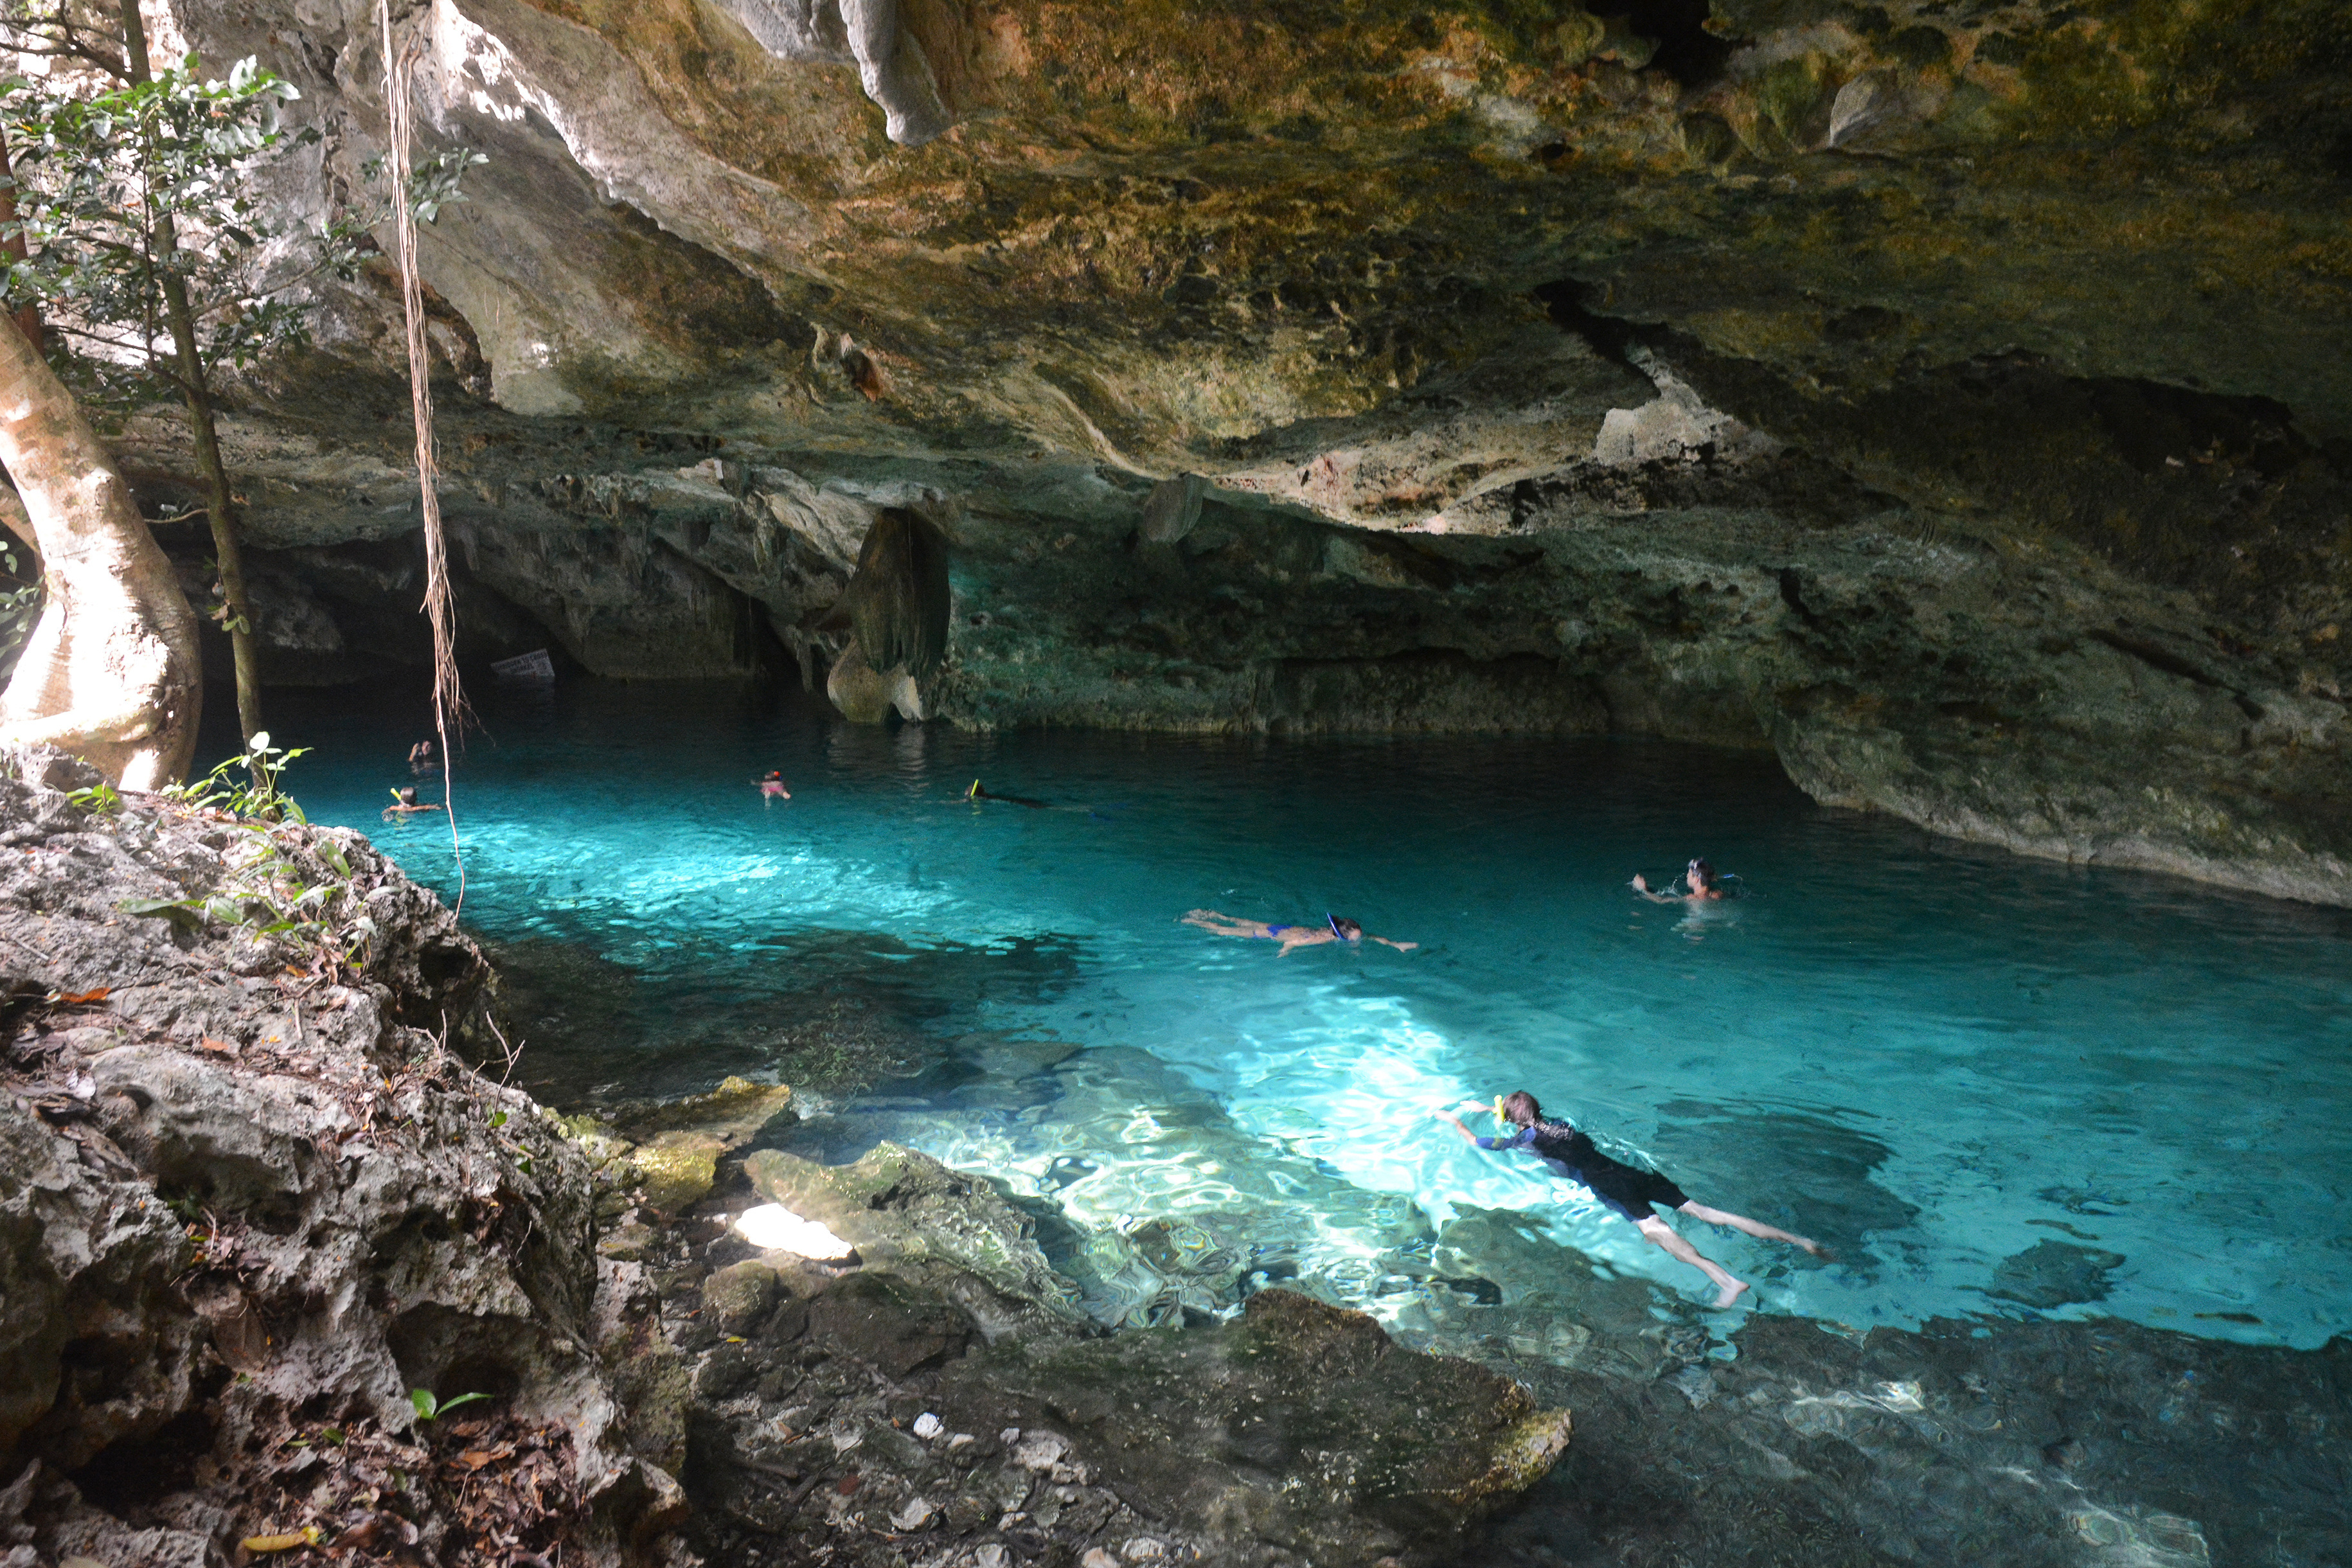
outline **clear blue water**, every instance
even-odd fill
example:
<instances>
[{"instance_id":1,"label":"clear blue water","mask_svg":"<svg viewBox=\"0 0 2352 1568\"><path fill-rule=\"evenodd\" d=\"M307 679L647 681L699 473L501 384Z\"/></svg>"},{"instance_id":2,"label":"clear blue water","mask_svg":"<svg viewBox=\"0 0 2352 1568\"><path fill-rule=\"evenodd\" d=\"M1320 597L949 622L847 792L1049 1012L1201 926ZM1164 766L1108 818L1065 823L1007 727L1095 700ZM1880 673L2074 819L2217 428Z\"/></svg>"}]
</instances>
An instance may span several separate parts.
<instances>
[{"instance_id":1,"label":"clear blue water","mask_svg":"<svg viewBox=\"0 0 2352 1568\"><path fill-rule=\"evenodd\" d=\"M1338 1294L1379 1305L1412 1289L1393 1270L1463 1204L1528 1210L1558 1241L1695 1303L1705 1283L1588 1200L1513 1161L1473 1152L1429 1117L1433 1107L1523 1086L1618 1148L1655 1161L1697 1197L1821 1237L1835 1263L1687 1224L1701 1247L1757 1284L1754 1307L1867 1327L1945 1316L2112 1315L2200 1334L2312 1347L2352 1324L2352 915L2210 891L2172 879L2024 861L1807 802L1767 759L1655 744L1450 741L1220 742L1162 737L856 730L802 707L722 691L579 684L545 695L490 694L458 775L469 925L503 945L535 1028L525 1073L548 1099L573 1102L696 1089L844 1025L933 1048L910 1079L810 1100L812 1143L842 1157L887 1134L1059 1203L1113 1289L1151 1290L1193 1258L1280 1247ZM314 819L365 827L420 880L454 890L446 834L436 819L387 828L377 815L425 721L408 698L278 698L279 741L317 747L289 779ZM1213 937L1176 922L1195 906L1284 922L1339 911L1421 949L1303 950ZM1698 851L1741 877L1750 896L1697 916L1638 902L1624 885L1637 868L1661 879ZM961 802L973 777L1056 809ZM792 802L764 806L750 780L773 766L792 782Z\"/></svg>"}]
</instances>

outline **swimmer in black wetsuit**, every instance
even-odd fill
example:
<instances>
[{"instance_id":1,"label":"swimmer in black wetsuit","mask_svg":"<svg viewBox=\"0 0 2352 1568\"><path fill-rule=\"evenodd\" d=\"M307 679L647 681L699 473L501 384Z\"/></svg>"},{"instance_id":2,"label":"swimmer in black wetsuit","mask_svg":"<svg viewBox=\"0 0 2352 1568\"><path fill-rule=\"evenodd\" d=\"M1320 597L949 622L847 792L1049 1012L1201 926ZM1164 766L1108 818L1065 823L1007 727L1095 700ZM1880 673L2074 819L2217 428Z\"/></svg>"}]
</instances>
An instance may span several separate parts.
<instances>
[{"instance_id":1,"label":"swimmer in black wetsuit","mask_svg":"<svg viewBox=\"0 0 2352 1568\"><path fill-rule=\"evenodd\" d=\"M1282 925L1227 916L1214 910L1194 910L1181 917L1180 923L1192 925L1219 935L1274 941L1280 944L1277 956L1285 956L1297 947L1334 943L1359 943L1368 938L1359 921L1329 914L1322 925ZM1418 943L1374 936L1368 939L1402 952L1417 948Z\"/></svg>"},{"instance_id":2,"label":"swimmer in black wetsuit","mask_svg":"<svg viewBox=\"0 0 2352 1568\"><path fill-rule=\"evenodd\" d=\"M1454 1110L1435 1112L1479 1148L1493 1150L1529 1149L1557 1173L1587 1187L1608 1207L1636 1226L1646 1238L1672 1256L1701 1269L1718 1287L1716 1307L1728 1308L1748 1287L1701 1254L1655 1214L1652 1205L1663 1204L1710 1224L1727 1226L1761 1238L1784 1241L1819 1258L1827 1256L1815 1242L1744 1216L1697 1204L1664 1174L1627 1165L1604 1155L1586 1134L1566 1122L1544 1120L1537 1099L1522 1089L1499 1101L1501 1114L1517 1131L1495 1137L1474 1135ZM1489 1109L1473 1102L1461 1109L1475 1111Z\"/></svg>"}]
</instances>

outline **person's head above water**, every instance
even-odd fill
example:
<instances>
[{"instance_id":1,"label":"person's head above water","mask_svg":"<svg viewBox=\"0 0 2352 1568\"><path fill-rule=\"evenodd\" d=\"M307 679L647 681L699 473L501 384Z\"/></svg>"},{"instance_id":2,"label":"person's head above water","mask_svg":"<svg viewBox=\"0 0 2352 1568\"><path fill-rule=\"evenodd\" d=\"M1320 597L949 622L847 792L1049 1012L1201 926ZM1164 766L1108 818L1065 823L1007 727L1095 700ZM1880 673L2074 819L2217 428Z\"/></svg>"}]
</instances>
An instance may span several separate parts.
<instances>
[{"instance_id":1,"label":"person's head above water","mask_svg":"<svg viewBox=\"0 0 2352 1568\"><path fill-rule=\"evenodd\" d=\"M1334 935L1344 942L1360 942L1363 933L1360 923L1350 919L1327 914L1327 921Z\"/></svg>"},{"instance_id":2,"label":"person's head above water","mask_svg":"<svg viewBox=\"0 0 2352 1568\"><path fill-rule=\"evenodd\" d=\"M1515 1126L1525 1127L1536 1124L1543 1120L1539 1104L1534 1096L1523 1089L1504 1097L1499 1102L1500 1111L1504 1119Z\"/></svg>"},{"instance_id":3,"label":"person's head above water","mask_svg":"<svg viewBox=\"0 0 2352 1568\"><path fill-rule=\"evenodd\" d=\"M1693 858L1686 868L1686 876L1695 890L1714 884L1717 879L1717 873L1711 863L1703 858Z\"/></svg>"},{"instance_id":4,"label":"person's head above water","mask_svg":"<svg viewBox=\"0 0 2352 1568\"><path fill-rule=\"evenodd\" d=\"M397 793L398 802L404 805L416 805L416 787L413 786L402 786Z\"/></svg>"}]
</instances>

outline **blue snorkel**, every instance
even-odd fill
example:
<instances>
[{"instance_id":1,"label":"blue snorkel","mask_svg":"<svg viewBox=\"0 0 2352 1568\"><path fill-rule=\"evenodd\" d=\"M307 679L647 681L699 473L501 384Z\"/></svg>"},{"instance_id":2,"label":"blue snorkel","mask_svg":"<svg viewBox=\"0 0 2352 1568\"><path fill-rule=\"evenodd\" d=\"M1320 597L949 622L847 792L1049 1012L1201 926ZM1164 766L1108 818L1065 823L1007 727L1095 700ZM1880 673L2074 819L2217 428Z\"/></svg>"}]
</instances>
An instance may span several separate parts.
<instances>
[{"instance_id":1,"label":"blue snorkel","mask_svg":"<svg viewBox=\"0 0 2352 1568\"><path fill-rule=\"evenodd\" d=\"M1335 938L1343 942L1350 940L1341 929L1337 916L1327 911L1327 921Z\"/></svg>"}]
</instances>

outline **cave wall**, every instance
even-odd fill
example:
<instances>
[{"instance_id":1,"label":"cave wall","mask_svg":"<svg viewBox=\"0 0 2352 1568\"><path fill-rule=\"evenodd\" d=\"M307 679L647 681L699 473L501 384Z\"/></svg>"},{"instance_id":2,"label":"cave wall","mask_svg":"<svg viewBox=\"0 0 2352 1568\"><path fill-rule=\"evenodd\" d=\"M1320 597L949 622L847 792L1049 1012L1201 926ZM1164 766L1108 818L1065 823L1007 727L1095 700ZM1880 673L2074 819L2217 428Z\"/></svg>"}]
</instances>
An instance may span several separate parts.
<instances>
[{"instance_id":1,"label":"cave wall","mask_svg":"<svg viewBox=\"0 0 2352 1568\"><path fill-rule=\"evenodd\" d=\"M444 459L470 658L547 643L580 670L625 678L823 676L845 647L842 598L876 510L911 506L950 539L955 605L947 663L923 681L923 710L956 724L1636 734L1770 748L1814 795L2040 854L2150 866L2294 897L2352 902L2346 690L2352 665L2352 19L2334 5L1756 1L1125 7L932 0L895 9L820 4L786 37L763 10L682 0L439 0L403 17L429 48L417 91L430 142L484 149L479 184L425 234ZM414 488L386 270L317 291L314 343L230 388L229 456L248 498L265 637L278 679L339 679L413 659ZM366 7L175 0L175 23L212 59L254 52L297 81L323 141L276 193L291 211L323 216L381 142L377 44ZM131 478L159 510L186 496L185 432L159 412L121 433Z\"/></svg>"}]
</instances>

